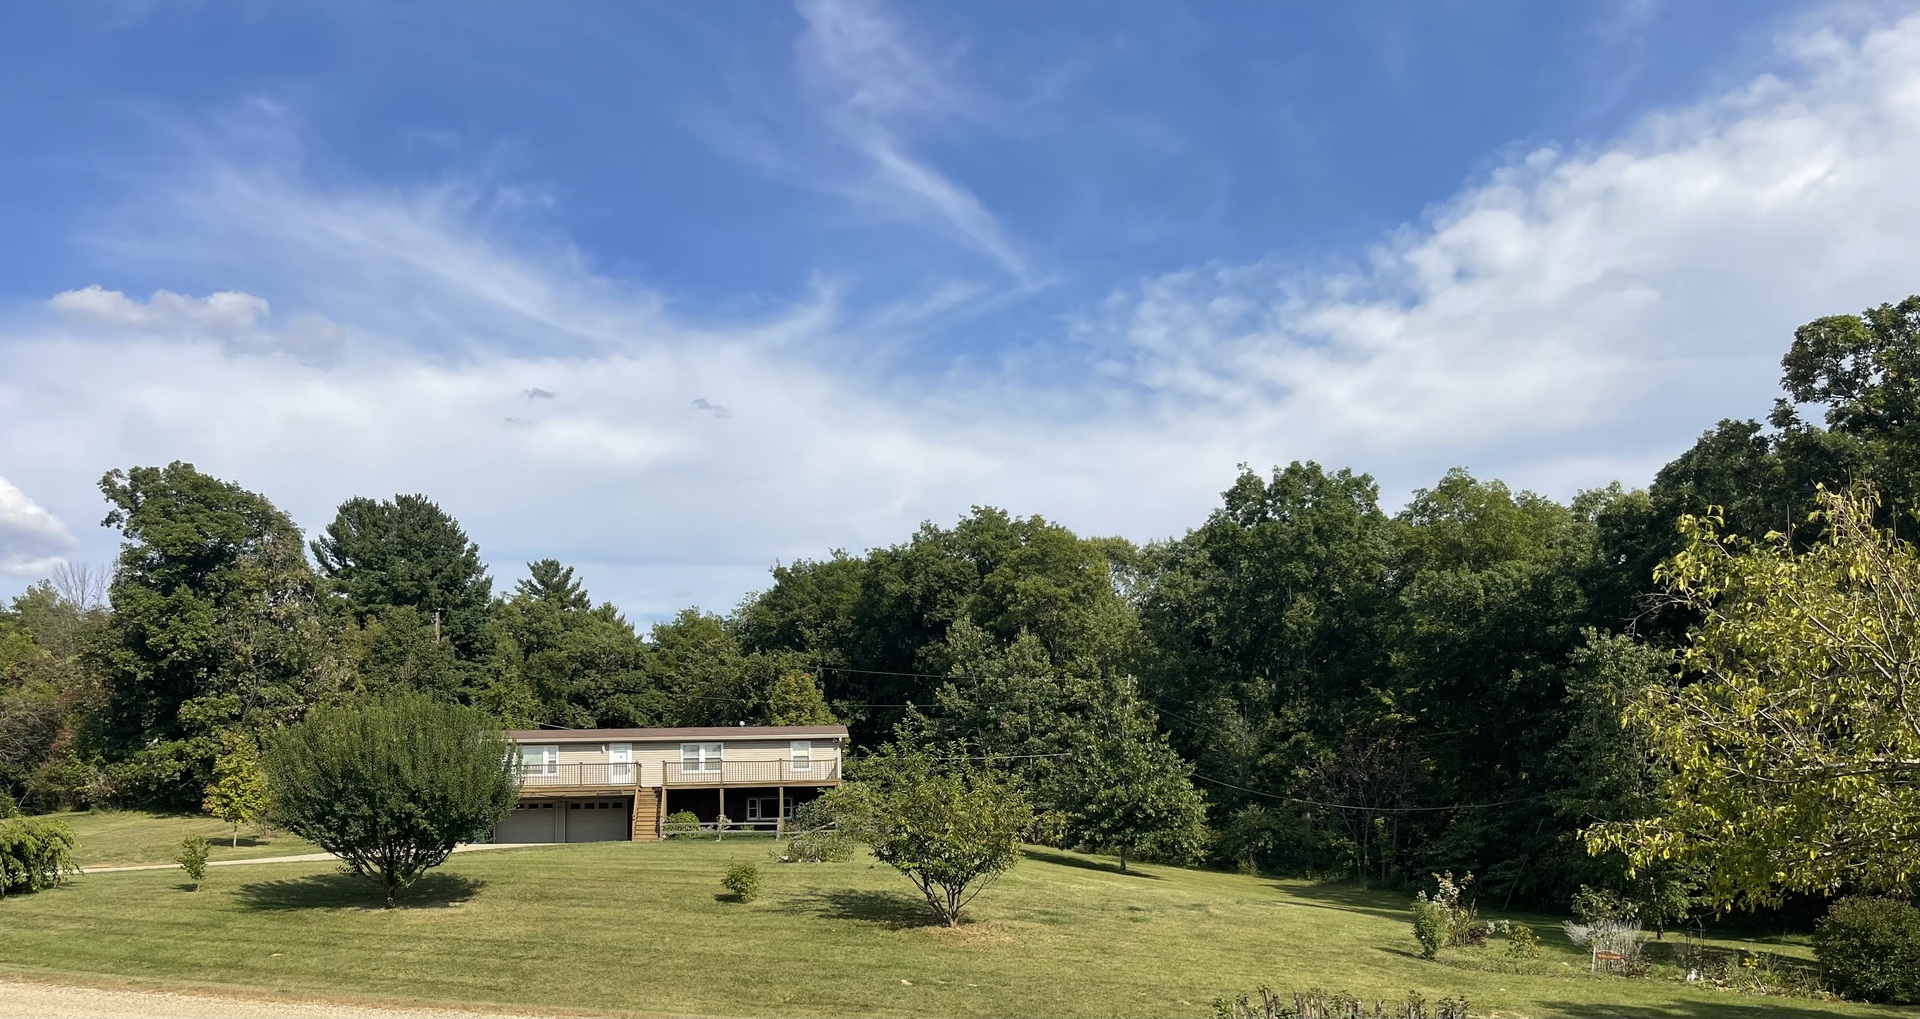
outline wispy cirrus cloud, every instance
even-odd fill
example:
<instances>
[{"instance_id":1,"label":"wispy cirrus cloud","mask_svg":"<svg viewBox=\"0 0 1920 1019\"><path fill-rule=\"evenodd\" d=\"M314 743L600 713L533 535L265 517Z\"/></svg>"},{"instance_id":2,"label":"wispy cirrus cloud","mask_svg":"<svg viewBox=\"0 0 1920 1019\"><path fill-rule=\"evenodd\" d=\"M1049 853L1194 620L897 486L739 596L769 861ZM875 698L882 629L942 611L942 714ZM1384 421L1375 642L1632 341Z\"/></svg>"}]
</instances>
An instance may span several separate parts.
<instances>
[{"instance_id":1,"label":"wispy cirrus cloud","mask_svg":"<svg viewBox=\"0 0 1920 1019\"><path fill-rule=\"evenodd\" d=\"M794 42L793 84L802 115L795 123L782 108L753 122L718 114L727 127L704 126L723 146L780 178L842 198L864 214L919 227L986 258L1021 284L1031 281L1031 261L998 218L975 193L915 147L918 137L956 123L986 127L990 104L966 85L958 67L959 50L938 54L870 0L799 0L797 8L806 26Z\"/></svg>"}]
</instances>

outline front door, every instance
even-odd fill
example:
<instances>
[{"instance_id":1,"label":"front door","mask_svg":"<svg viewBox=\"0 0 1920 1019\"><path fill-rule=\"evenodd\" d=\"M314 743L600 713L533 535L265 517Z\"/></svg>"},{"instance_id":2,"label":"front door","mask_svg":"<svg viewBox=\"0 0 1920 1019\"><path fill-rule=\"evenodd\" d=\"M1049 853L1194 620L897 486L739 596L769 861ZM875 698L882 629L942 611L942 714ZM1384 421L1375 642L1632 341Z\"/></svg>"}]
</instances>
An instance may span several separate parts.
<instances>
[{"instance_id":1,"label":"front door","mask_svg":"<svg viewBox=\"0 0 1920 1019\"><path fill-rule=\"evenodd\" d=\"M610 779L611 784L632 784L634 780L631 743L626 743L609 743Z\"/></svg>"}]
</instances>

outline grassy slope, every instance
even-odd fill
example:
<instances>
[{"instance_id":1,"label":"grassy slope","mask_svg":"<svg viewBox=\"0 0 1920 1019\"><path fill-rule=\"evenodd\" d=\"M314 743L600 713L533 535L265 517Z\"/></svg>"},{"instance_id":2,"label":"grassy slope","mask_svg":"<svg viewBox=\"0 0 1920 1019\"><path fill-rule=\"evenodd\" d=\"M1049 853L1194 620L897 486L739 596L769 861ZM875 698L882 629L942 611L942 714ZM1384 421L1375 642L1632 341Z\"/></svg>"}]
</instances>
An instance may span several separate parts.
<instances>
[{"instance_id":1,"label":"grassy slope","mask_svg":"<svg viewBox=\"0 0 1920 1019\"><path fill-rule=\"evenodd\" d=\"M1528 973L1499 972L1484 953L1459 952L1429 963L1414 957L1403 901L1383 893L1155 867L1122 877L1103 861L1050 852L1034 854L975 904L976 923L952 932L922 926L921 908L904 878L873 864L763 865L763 897L747 905L717 900L718 878L732 860L766 860L764 841L535 847L455 857L411 892L411 908L380 911L373 887L335 874L326 865L278 864L215 870L205 891L189 894L169 872L108 873L0 904L0 959L15 973L89 974L311 993L660 1014L1204 1015L1214 995L1268 983L1284 988L1318 985L1376 995L1467 993L1477 1012L1541 1016L1737 1016L1894 1015L1894 1010L1741 996L1669 982L1594 976L1562 942Z\"/></svg>"},{"instance_id":2,"label":"grassy slope","mask_svg":"<svg viewBox=\"0 0 1920 1019\"><path fill-rule=\"evenodd\" d=\"M47 815L70 824L80 840L78 857L82 867L169 863L173 862L185 837L204 837L210 845L210 861L311 853L319 847L285 832L264 839L249 834L243 825L237 849L231 845L232 827L218 819L196 815L156 815L138 811L112 811Z\"/></svg>"}]
</instances>

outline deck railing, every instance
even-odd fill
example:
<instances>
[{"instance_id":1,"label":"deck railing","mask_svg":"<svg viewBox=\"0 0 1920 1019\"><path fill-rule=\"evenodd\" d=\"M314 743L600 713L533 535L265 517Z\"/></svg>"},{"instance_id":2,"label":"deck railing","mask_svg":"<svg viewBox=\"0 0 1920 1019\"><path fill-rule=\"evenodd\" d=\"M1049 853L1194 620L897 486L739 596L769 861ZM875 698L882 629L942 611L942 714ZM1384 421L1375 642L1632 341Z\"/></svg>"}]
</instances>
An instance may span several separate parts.
<instances>
[{"instance_id":1,"label":"deck railing","mask_svg":"<svg viewBox=\"0 0 1920 1019\"><path fill-rule=\"evenodd\" d=\"M838 760L816 759L803 767L790 761L731 761L694 764L681 761L665 761L665 784L669 786L696 786L819 785L834 784L839 781Z\"/></svg>"},{"instance_id":2,"label":"deck railing","mask_svg":"<svg viewBox=\"0 0 1920 1019\"><path fill-rule=\"evenodd\" d=\"M527 764L522 766L518 774L522 788L543 787L611 787L634 786L639 782L640 765L636 763L579 763Z\"/></svg>"},{"instance_id":3,"label":"deck railing","mask_svg":"<svg viewBox=\"0 0 1920 1019\"><path fill-rule=\"evenodd\" d=\"M706 762L704 767L679 761L664 762L665 781L668 786L730 786L823 785L837 784L840 778L837 760L816 759L808 766L797 766L790 761ZM641 780L641 763L582 763L524 764L518 771L521 788L612 788L638 786Z\"/></svg>"}]
</instances>

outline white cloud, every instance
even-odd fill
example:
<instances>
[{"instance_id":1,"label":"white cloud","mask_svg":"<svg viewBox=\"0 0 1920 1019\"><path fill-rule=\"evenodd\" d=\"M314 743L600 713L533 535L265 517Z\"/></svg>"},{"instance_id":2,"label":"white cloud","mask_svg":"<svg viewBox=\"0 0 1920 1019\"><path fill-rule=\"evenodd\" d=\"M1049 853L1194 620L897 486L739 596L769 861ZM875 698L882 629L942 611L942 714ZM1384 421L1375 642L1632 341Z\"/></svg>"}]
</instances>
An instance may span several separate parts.
<instances>
[{"instance_id":1,"label":"white cloud","mask_svg":"<svg viewBox=\"0 0 1920 1019\"><path fill-rule=\"evenodd\" d=\"M312 309L339 354L326 370L294 358L232 356L279 334L258 297L132 299L97 288L59 296L65 316L0 325L0 464L69 520L99 512L91 482L107 467L184 460L268 494L313 529L348 495L427 491L466 523L505 584L525 560L551 554L580 564L592 590L639 615L665 613L692 600L719 609L763 582L771 561L901 539L921 519L951 520L975 502L1046 514L1085 531L1153 539L1198 522L1241 460L1262 465L1309 457L1378 473L1392 497L1458 463L1560 496L1616 478L1638 484L1718 417L1764 412L1791 328L1812 317L1899 298L1913 289L1913 238L1920 235L1920 18L1869 33L1805 32L1782 41L1793 67L1689 108L1663 112L1606 144L1545 149L1498 170L1338 271L1276 262L1198 267L1131 284L1081 319L1070 342L1010 358L997 375L906 375L875 366L830 297L746 322L692 321L643 288L597 275L567 246L494 233L457 188L416 193L319 189L290 166L219 162L160 193L101 240L103 251L224 283L243 272L280 306ZM879 109L944 101L924 81L881 79L894 94L850 95Z\"/></svg>"},{"instance_id":2,"label":"white cloud","mask_svg":"<svg viewBox=\"0 0 1920 1019\"><path fill-rule=\"evenodd\" d=\"M1368 253L1364 268L1311 274L1289 265L1212 266L1153 279L1117 294L1083 333L1105 342L1133 380L1172 402L1209 405L1346 450L1457 450L1461 458L1552 441L1554 458L1593 449L1672 451L1675 443L1715 417L1763 412L1794 324L1900 297L1914 289L1915 238L1920 236L1920 191L1910 181L1920 157L1920 18L1854 40L1823 31L1782 39L1783 50L1805 64L1802 81L1764 77L1698 106L1656 114L1603 148L1538 150L1499 170Z\"/></svg>"},{"instance_id":3,"label":"white cloud","mask_svg":"<svg viewBox=\"0 0 1920 1019\"><path fill-rule=\"evenodd\" d=\"M800 0L799 9L809 26L796 45L800 75L825 126L860 157L864 172L853 176L830 173L819 178L821 185L897 219L929 227L990 258L1016 278L1027 278L1028 263L997 219L974 194L913 151L909 140L916 127L946 118L976 116L973 103L949 77L942 61L913 46L901 28L864 0Z\"/></svg>"},{"instance_id":4,"label":"white cloud","mask_svg":"<svg viewBox=\"0 0 1920 1019\"><path fill-rule=\"evenodd\" d=\"M77 324L137 335L220 340L231 353L284 353L308 363L327 364L339 357L345 332L336 324L310 314L296 318L285 331L274 333L259 326L271 314L266 299L237 291L223 291L199 299L159 289L145 303L97 284L56 294L47 303L55 311Z\"/></svg>"},{"instance_id":5,"label":"white cloud","mask_svg":"<svg viewBox=\"0 0 1920 1019\"><path fill-rule=\"evenodd\" d=\"M61 559L59 554L71 548L76 542L64 525L48 511L36 503L4 476L0 476L0 574L30 580L43 579Z\"/></svg>"}]
</instances>

